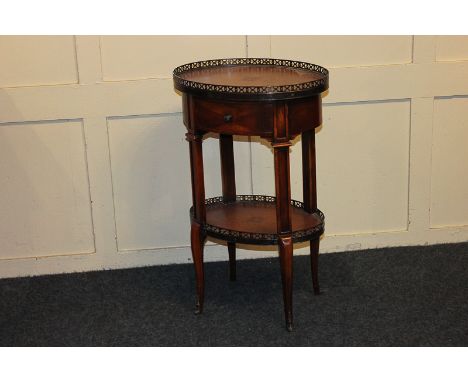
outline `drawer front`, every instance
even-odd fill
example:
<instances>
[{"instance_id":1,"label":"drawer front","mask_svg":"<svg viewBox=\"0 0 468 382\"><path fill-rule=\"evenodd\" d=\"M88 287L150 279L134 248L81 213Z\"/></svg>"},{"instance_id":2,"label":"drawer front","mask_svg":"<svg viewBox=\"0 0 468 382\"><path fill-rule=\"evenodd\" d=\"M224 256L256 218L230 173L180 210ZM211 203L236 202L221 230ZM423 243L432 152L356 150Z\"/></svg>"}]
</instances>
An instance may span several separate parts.
<instances>
[{"instance_id":1,"label":"drawer front","mask_svg":"<svg viewBox=\"0 0 468 382\"><path fill-rule=\"evenodd\" d=\"M320 95L312 97L293 101L288 104L289 134L291 137L295 137L305 131L314 129L318 127L322 124L321 98Z\"/></svg>"},{"instance_id":2,"label":"drawer front","mask_svg":"<svg viewBox=\"0 0 468 382\"><path fill-rule=\"evenodd\" d=\"M225 102L213 100L201 99L193 97L193 111L194 125L195 129L210 132L240 135L255 135L267 137L271 136L273 131L273 109L271 103L255 102Z\"/></svg>"}]
</instances>

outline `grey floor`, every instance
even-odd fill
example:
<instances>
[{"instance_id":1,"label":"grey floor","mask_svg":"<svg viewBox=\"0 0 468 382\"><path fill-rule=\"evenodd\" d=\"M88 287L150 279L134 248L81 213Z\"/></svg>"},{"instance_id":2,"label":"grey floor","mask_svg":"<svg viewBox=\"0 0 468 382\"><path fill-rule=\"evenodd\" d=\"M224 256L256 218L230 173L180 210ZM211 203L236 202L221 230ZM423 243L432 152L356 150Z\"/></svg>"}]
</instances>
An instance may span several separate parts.
<instances>
[{"instance_id":1,"label":"grey floor","mask_svg":"<svg viewBox=\"0 0 468 382\"><path fill-rule=\"evenodd\" d=\"M284 328L279 262L277 258L238 261L238 282L228 282L227 262L207 263L205 310L202 316L194 316L194 278L192 265L178 265L74 274L0 280L0 346L468 346L468 243L435 246L394 248L320 255L320 279L325 293L316 297L312 291L308 256L296 256L294 262L294 309L295 331L289 334Z\"/></svg>"}]
</instances>

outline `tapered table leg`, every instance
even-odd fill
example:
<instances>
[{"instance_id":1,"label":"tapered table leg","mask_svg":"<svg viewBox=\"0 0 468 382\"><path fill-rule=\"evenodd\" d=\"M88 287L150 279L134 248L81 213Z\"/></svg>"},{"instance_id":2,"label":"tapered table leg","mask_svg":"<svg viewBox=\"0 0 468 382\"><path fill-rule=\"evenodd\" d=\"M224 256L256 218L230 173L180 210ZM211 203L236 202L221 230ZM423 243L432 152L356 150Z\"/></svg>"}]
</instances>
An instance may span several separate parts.
<instances>
[{"instance_id":1,"label":"tapered table leg","mask_svg":"<svg viewBox=\"0 0 468 382\"><path fill-rule=\"evenodd\" d=\"M233 242L228 242L229 262L229 275L230 281L236 281L236 244Z\"/></svg>"},{"instance_id":2,"label":"tapered table leg","mask_svg":"<svg viewBox=\"0 0 468 382\"><path fill-rule=\"evenodd\" d=\"M304 208L307 212L312 213L317 209L316 173L315 133L314 129L302 132L302 155L303 177L303 192ZM316 295L320 294L320 290L318 276L318 264L319 242L319 238L310 241L310 250L311 268L313 288Z\"/></svg>"},{"instance_id":3,"label":"tapered table leg","mask_svg":"<svg viewBox=\"0 0 468 382\"><path fill-rule=\"evenodd\" d=\"M283 288L283 292L284 308L285 315L286 327L289 332L293 330L292 298L293 269L293 246L291 236L285 237L280 237L279 242L280 262L281 266L281 272Z\"/></svg>"},{"instance_id":4,"label":"tapered table leg","mask_svg":"<svg viewBox=\"0 0 468 382\"><path fill-rule=\"evenodd\" d=\"M288 331L293 331L292 299L292 273L293 245L292 240L291 207L290 172L289 155L289 149L292 143L289 141L288 124L288 106L283 102L276 102L274 108L274 135L272 144L274 151L275 184L276 198L276 214L279 252L283 287L283 295L286 327Z\"/></svg>"},{"instance_id":5,"label":"tapered table leg","mask_svg":"<svg viewBox=\"0 0 468 382\"><path fill-rule=\"evenodd\" d=\"M196 290L197 294L196 307L195 313L198 314L202 313L203 309L204 297L204 275L203 252L203 246L205 239L204 235L202 234L200 224L192 221L191 228L191 242L192 256L194 264L195 269L196 281Z\"/></svg>"},{"instance_id":6,"label":"tapered table leg","mask_svg":"<svg viewBox=\"0 0 468 382\"><path fill-rule=\"evenodd\" d=\"M315 296L320 294L320 289L318 277L318 261L319 247L320 241L318 237L317 239L313 240L310 241L310 253L311 267L312 279L314 292Z\"/></svg>"},{"instance_id":7,"label":"tapered table leg","mask_svg":"<svg viewBox=\"0 0 468 382\"><path fill-rule=\"evenodd\" d=\"M235 166L234 163L233 135L220 134L219 144L220 150L222 190L223 198L224 202L232 202L236 200ZM230 281L236 281L236 246L234 242L228 242L229 262L229 275Z\"/></svg>"},{"instance_id":8,"label":"tapered table leg","mask_svg":"<svg viewBox=\"0 0 468 382\"><path fill-rule=\"evenodd\" d=\"M199 314L203 311L204 295L204 274L203 255L205 235L201 228L206 221L205 194L204 185L203 152L202 148L203 138L203 132L198 131L194 125L192 116L194 111L191 96L184 95L184 102L189 115L188 118L189 124L186 138L189 144L193 207L193 218L191 222L191 248L195 271L197 299L195 313Z\"/></svg>"}]
</instances>

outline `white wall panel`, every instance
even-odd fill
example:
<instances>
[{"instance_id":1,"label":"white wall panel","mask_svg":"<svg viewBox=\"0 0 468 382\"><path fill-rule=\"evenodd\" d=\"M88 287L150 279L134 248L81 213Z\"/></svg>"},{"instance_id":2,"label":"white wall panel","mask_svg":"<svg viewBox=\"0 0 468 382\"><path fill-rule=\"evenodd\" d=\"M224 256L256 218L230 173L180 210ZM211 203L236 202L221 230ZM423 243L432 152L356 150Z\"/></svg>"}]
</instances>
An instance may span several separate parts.
<instances>
[{"instance_id":1,"label":"white wall panel","mask_svg":"<svg viewBox=\"0 0 468 382\"><path fill-rule=\"evenodd\" d=\"M316 135L318 194L318 206L325 213L327 221L326 235L349 234L368 232L399 231L407 229L408 206L408 184L410 105L409 101L364 103L325 105L323 125ZM257 145L253 151L254 192L274 194L273 157L269 148L264 145ZM292 197L302 201L302 182L301 145L299 137L292 148L291 165Z\"/></svg>"},{"instance_id":2,"label":"white wall panel","mask_svg":"<svg viewBox=\"0 0 468 382\"><path fill-rule=\"evenodd\" d=\"M245 43L245 36L102 36L101 41L102 63L104 81L110 81L148 78L172 78L172 71L176 66L195 61L214 58L237 57L245 57L246 52Z\"/></svg>"},{"instance_id":3,"label":"white wall panel","mask_svg":"<svg viewBox=\"0 0 468 382\"><path fill-rule=\"evenodd\" d=\"M94 253L94 243L89 190L82 121L65 121L45 122L0 125L0 187L2 195L0 199L0 258L16 258L85 253Z\"/></svg>"},{"instance_id":4,"label":"white wall panel","mask_svg":"<svg viewBox=\"0 0 468 382\"><path fill-rule=\"evenodd\" d=\"M188 211L192 203L191 192L188 143L185 139L185 130L180 114L172 115L119 118L108 119L110 149L116 220L118 250L128 250L158 248L189 245L189 216ZM218 141L213 139L205 139L203 144L204 156L206 197L221 196L220 163ZM244 142L236 143L235 148L239 192L250 192L249 146Z\"/></svg>"},{"instance_id":5,"label":"white wall panel","mask_svg":"<svg viewBox=\"0 0 468 382\"><path fill-rule=\"evenodd\" d=\"M468 97L437 98L434 102L434 123L433 128L431 194L431 227L458 226L468 225L468 101Z\"/></svg>"},{"instance_id":6,"label":"white wall panel","mask_svg":"<svg viewBox=\"0 0 468 382\"><path fill-rule=\"evenodd\" d=\"M0 87L30 86L64 84L76 83L78 78L75 47L75 41L73 36L0 36Z\"/></svg>"},{"instance_id":7,"label":"white wall panel","mask_svg":"<svg viewBox=\"0 0 468 382\"><path fill-rule=\"evenodd\" d=\"M412 61L412 36L271 36L271 57L295 59L331 67L363 66L396 64L409 63Z\"/></svg>"},{"instance_id":8,"label":"white wall panel","mask_svg":"<svg viewBox=\"0 0 468 382\"><path fill-rule=\"evenodd\" d=\"M175 66L197 60L222 57L281 57L315 62L330 68L330 90L325 94L323 126L317 133L318 190L319 206L326 214L326 231L321 244L321 253L379 247L468 241L467 127L468 123L468 44L465 36L84 36L0 36L0 190L0 277L127 267L190 261L188 209L191 203L188 148L181 119L181 97L173 89L171 73ZM235 142L237 193L273 193L273 155L267 146L239 138ZM208 137L204 142L207 197L221 194L218 141ZM301 200L301 150L299 138L292 150L292 196ZM206 245L206 260L227 260L227 248L217 245ZM239 258L275 256L275 252L238 250ZM307 254L307 248L299 245L295 254Z\"/></svg>"},{"instance_id":9,"label":"white wall panel","mask_svg":"<svg viewBox=\"0 0 468 382\"><path fill-rule=\"evenodd\" d=\"M324 125L322 131L316 135L318 162L317 172L318 186L318 201L327 214L327 221L330 235L337 234L365 232L399 231L407 229L408 207L409 136L410 128L410 101L404 101L328 105L324 107Z\"/></svg>"},{"instance_id":10,"label":"white wall panel","mask_svg":"<svg viewBox=\"0 0 468 382\"><path fill-rule=\"evenodd\" d=\"M459 61L468 60L468 36L437 36L436 43L436 61Z\"/></svg>"}]
</instances>

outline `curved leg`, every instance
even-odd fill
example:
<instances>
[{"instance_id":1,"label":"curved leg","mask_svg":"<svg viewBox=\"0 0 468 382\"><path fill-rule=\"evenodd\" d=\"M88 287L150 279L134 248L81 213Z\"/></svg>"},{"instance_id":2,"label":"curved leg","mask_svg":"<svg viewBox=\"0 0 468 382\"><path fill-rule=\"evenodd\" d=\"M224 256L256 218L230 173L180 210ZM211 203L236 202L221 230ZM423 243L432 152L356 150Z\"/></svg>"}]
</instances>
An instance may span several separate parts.
<instances>
[{"instance_id":1,"label":"curved leg","mask_svg":"<svg viewBox=\"0 0 468 382\"><path fill-rule=\"evenodd\" d=\"M314 292L315 296L320 294L320 290L318 276L318 259L319 249L320 239L318 238L310 241L310 251L311 267L312 279Z\"/></svg>"},{"instance_id":2,"label":"curved leg","mask_svg":"<svg viewBox=\"0 0 468 382\"><path fill-rule=\"evenodd\" d=\"M196 305L195 314L199 314L203 312L204 294L204 274L203 255L203 251L205 238L201 231L201 225L195 222L192 222L191 227L191 247L195 270L196 280L196 286L197 298Z\"/></svg>"},{"instance_id":3,"label":"curved leg","mask_svg":"<svg viewBox=\"0 0 468 382\"><path fill-rule=\"evenodd\" d=\"M230 281L236 281L236 244L233 242L228 242L229 262L229 273Z\"/></svg>"},{"instance_id":4,"label":"curved leg","mask_svg":"<svg viewBox=\"0 0 468 382\"><path fill-rule=\"evenodd\" d=\"M279 247L281 270L283 289L283 293L284 307L286 326L287 330L291 332L293 329L292 302L292 291L293 269L292 265L293 263L293 250L292 239L291 236L279 237Z\"/></svg>"}]
</instances>

